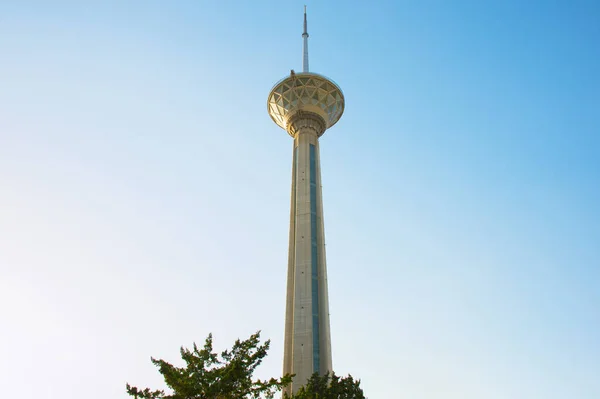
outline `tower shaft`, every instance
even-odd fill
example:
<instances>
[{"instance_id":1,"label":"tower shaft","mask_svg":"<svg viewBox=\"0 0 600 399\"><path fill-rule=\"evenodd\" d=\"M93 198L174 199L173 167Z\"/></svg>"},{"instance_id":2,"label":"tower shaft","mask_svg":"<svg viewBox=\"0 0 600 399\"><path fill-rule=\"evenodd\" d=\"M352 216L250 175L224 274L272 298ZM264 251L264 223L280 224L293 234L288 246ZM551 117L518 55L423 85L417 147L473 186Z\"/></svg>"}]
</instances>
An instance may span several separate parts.
<instances>
[{"instance_id":1,"label":"tower shaft","mask_svg":"<svg viewBox=\"0 0 600 399\"><path fill-rule=\"evenodd\" d=\"M301 111L289 124L288 131L294 138L292 174L289 250L283 372L295 375L292 386L287 388L288 393L295 392L315 373L324 374L332 370L329 311L322 200L319 146L318 138L325 129L325 122L317 115Z\"/></svg>"}]
</instances>

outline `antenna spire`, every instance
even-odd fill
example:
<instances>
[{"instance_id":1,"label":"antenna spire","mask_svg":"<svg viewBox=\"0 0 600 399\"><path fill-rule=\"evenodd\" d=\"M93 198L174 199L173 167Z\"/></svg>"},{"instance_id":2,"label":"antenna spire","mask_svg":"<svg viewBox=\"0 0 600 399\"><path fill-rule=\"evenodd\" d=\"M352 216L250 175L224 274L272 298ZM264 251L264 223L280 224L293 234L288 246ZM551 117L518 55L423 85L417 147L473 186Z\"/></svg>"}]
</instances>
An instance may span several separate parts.
<instances>
[{"instance_id":1,"label":"antenna spire","mask_svg":"<svg viewBox=\"0 0 600 399\"><path fill-rule=\"evenodd\" d=\"M304 7L304 30L302 35L303 39L303 72L308 72L309 68L308 59L308 39L309 35L307 31L307 23L306 4Z\"/></svg>"}]
</instances>

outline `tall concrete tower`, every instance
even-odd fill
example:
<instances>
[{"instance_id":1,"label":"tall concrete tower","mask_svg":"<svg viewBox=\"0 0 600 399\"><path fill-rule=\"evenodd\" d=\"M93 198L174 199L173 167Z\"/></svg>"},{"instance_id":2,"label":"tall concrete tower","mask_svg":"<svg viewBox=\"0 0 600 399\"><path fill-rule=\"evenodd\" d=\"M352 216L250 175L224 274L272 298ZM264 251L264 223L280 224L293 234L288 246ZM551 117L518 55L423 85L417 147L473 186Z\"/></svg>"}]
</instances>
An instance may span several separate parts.
<instances>
[{"instance_id":1,"label":"tall concrete tower","mask_svg":"<svg viewBox=\"0 0 600 399\"><path fill-rule=\"evenodd\" d=\"M325 250L319 143L319 137L339 120L344 110L344 98L341 89L331 80L321 75L308 71L308 36L305 6L304 14L303 49L303 73L294 73L277 83L270 92L267 103L268 111L274 122L289 133L294 140L293 151L290 226L283 373L295 374L292 386L287 388L287 393L296 392L315 372L322 374L332 370L332 363L326 262Z\"/></svg>"}]
</instances>

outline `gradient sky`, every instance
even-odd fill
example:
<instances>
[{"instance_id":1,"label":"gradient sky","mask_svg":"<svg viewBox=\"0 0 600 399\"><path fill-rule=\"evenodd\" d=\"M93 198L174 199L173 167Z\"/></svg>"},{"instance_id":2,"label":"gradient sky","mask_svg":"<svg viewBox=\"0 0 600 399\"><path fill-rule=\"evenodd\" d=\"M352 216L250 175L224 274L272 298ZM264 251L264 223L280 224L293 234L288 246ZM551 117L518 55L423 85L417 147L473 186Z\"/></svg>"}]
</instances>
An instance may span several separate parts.
<instances>
[{"instance_id":1,"label":"gradient sky","mask_svg":"<svg viewBox=\"0 0 600 399\"><path fill-rule=\"evenodd\" d=\"M308 2L311 70L333 78L344 90L347 103L344 117L321 140L334 370L360 378L368 398L453 399L599 399L600 395L600 9L599 1L441 1ZM302 1L21 1L0 4L0 391L5 398L126 398L124 382L158 388L163 383L149 356L177 362L179 346L200 342L212 331L219 351L259 329L272 341L271 352L257 374L262 377L281 375L292 139L271 121L266 110L266 96L274 83L301 66Z\"/></svg>"}]
</instances>

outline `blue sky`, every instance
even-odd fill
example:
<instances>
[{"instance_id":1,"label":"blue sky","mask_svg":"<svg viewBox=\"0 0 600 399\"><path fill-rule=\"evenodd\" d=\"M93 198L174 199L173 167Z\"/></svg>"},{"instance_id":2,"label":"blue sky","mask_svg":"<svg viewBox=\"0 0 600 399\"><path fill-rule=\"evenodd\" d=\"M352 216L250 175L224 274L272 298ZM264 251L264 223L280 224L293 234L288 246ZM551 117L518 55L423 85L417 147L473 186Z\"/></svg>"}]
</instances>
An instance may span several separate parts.
<instances>
[{"instance_id":1,"label":"blue sky","mask_svg":"<svg viewBox=\"0 0 600 399\"><path fill-rule=\"evenodd\" d=\"M495 1L308 2L311 70L333 78L344 90L347 106L342 120L321 139L321 148L334 364L337 373L359 377L369 398L453 399L600 398L600 46L600 6L596 1L546 2ZM260 329L273 346L258 374L263 377L281 374L292 140L267 117L266 97L273 84L294 69L301 70L302 2L90 1L23 1L0 5L0 315L0 389L5 397L60 398L125 398L124 382L160 388L162 380L148 359L151 355L177 361L179 346L201 341L212 331L219 349Z\"/></svg>"}]
</instances>

